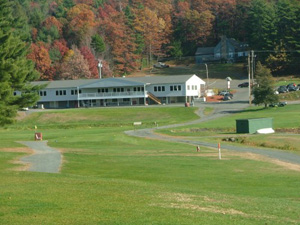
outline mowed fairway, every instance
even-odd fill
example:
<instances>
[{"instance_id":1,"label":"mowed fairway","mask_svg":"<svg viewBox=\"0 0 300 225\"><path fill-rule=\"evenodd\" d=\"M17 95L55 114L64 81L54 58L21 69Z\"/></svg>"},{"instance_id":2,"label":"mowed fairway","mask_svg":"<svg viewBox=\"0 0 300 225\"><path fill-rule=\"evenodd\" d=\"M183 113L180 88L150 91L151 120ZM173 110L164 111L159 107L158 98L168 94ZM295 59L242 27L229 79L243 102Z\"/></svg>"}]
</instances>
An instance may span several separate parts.
<instances>
[{"instance_id":1,"label":"mowed fairway","mask_svg":"<svg viewBox=\"0 0 300 225\"><path fill-rule=\"evenodd\" d=\"M87 109L52 111L31 114L13 126L0 130L0 224L134 224L300 224L300 172L292 170L267 162L252 160L242 155L224 151L222 160L218 159L217 150L201 148L201 152L196 152L195 146L130 137L124 134L125 130L134 129L132 123L137 120L142 122L141 128L152 127L156 124L163 125L182 122L197 119L193 108L175 107L161 107L156 108L129 108ZM17 159L27 154L26 148L15 142L33 139L35 125L52 147L59 149L63 154L64 163L59 174L52 174L20 171L20 165L16 164Z\"/></svg>"}]
</instances>

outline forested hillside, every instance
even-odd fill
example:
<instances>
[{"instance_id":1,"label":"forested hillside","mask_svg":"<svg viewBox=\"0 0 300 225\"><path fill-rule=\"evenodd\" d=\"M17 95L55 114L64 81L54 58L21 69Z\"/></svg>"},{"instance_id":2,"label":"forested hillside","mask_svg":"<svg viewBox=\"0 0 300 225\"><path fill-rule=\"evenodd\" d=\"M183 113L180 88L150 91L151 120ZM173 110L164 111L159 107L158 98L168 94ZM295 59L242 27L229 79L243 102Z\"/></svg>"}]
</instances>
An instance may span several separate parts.
<instances>
[{"instance_id":1,"label":"forested hillside","mask_svg":"<svg viewBox=\"0 0 300 225\"><path fill-rule=\"evenodd\" d=\"M19 0L13 0L15 22L13 29L30 47L28 58L34 61L36 70L40 73L40 80L92 78L98 77L98 60L102 61L102 73L104 77L126 75L145 66L150 66L151 61L163 57L170 57L177 58L194 55L197 47L213 46L218 43L221 35L249 43L251 49L255 50L258 58L269 66L273 72L295 72L299 64L300 42L300 3L296 0L174 0Z\"/></svg>"}]
</instances>

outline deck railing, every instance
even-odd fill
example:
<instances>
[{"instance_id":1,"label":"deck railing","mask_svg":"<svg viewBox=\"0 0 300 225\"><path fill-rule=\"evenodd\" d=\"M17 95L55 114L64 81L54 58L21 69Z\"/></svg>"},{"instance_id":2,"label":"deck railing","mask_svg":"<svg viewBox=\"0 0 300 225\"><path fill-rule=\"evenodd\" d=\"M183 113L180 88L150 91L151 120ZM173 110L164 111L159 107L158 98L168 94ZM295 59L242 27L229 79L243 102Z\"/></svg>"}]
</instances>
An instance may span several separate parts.
<instances>
[{"instance_id":1,"label":"deck railing","mask_svg":"<svg viewBox=\"0 0 300 225\"><path fill-rule=\"evenodd\" d=\"M93 99L100 98L114 97L121 98L138 97L146 97L145 94L146 93L141 91L139 92L109 92L91 93L85 93L79 94L79 99L84 99L95 98Z\"/></svg>"}]
</instances>

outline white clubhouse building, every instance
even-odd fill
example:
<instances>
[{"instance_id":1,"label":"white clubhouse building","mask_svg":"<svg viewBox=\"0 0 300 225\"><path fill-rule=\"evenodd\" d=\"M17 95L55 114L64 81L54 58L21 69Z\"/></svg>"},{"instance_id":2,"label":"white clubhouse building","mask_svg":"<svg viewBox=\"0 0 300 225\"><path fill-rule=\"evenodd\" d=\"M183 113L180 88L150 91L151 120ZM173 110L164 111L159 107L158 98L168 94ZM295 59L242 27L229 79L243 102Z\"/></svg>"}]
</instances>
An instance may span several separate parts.
<instances>
[{"instance_id":1,"label":"white clubhouse building","mask_svg":"<svg viewBox=\"0 0 300 225\"><path fill-rule=\"evenodd\" d=\"M41 105L45 108L65 108L88 107L115 106L120 106L160 104L184 103L191 102L196 98L200 97L204 91L205 82L196 75L175 75L173 76L156 76L134 77L125 77L96 79L74 80L46 81L39 81L31 83L34 85L46 85L46 87L39 92L40 98L37 104Z\"/></svg>"}]
</instances>

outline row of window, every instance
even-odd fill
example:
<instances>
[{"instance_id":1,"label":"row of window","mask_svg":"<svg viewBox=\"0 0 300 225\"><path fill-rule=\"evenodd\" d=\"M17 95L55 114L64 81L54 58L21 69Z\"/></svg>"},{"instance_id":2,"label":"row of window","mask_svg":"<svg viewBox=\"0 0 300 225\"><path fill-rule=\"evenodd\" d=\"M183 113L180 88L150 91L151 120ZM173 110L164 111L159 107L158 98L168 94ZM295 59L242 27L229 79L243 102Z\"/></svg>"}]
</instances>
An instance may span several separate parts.
<instances>
[{"instance_id":1,"label":"row of window","mask_svg":"<svg viewBox=\"0 0 300 225\"><path fill-rule=\"evenodd\" d=\"M81 89L77 90L76 88L75 90L71 90L71 95L77 95L78 93L81 94Z\"/></svg>"},{"instance_id":2,"label":"row of window","mask_svg":"<svg viewBox=\"0 0 300 225\"><path fill-rule=\"evenodd\" d=\"M181 85L172 85L168 88L170 88L170 91L181 91ZM154 92L164 92L166 88L164 87L166 86L154 86ZM58 96L62 96L67 94L67 91L65 90L56 90L56 95ZM109 89L107 88L100 88L99 90L98 88L98 93L105 93L109 92ZM188 85L187 88L187 90L197 90L197 85ZM125 91L125 89L123 88L113 88L113 92L117 92L120 93ZM71 95L77 95L78 93L81 94L81 90L73 89L75 90L71 90ZM144 91L144 87L135 87L134 86L133 91L139 91L137 92ZM47 96L47 92L45 91L40 91L39 94L41 96ZM129 90L131 89L127 89L127 92L131 91ZM16 92L14 92L14 95L16 95Z\"/></svg>"},{"instance_id":3,"label":"row of window","mask_svg":"<svg viewBox=\"0 0 300 225\"><path fill-rule=\"evenodd\" d=\"M198 86L196 85L188 85L187 88L187 90L197 90Z\"/></svg>"},{"instance_id":4,"label":"row of window","mask_svg":"<svg viewBox=\"0 0 300 225\"><path fill-rule=\"evenodd\" d=\"M125 89L123 88L113 88L112 92L113 91L115 93L120 93L125 92ZM109 89L107 88L100 88L99 90L98 88L98 93L108 93L109 91ZM144 87L135 87L134 86L133 91L137 92L135 91L144 91ZM126 91L129 92L130 92L130 88L127 88Z\"/></svg>"},{"instance_id":5,"label":"row of window","mask_svg":"<svg viewBox=\"0 0 300 225\"><path fill-rule=\"evenodd\" d=\"M47 92L45 91L40 91L39 94L41 96L47 96Z\"/></svg>"},{"instance_id":6,"label":"row of window","mask_svg":"<svg viewBox=\"0 0 300 225\"><path fill-rule=\"evenodd\" d=\"M165 91L165 86L154 86L154 92L158 92Z\"/></svg>"},{"instance_id":7,"label":"row of window","mask_svg":"<svg viewBox=\"0 0 300 225\"><path fill-rule=\"evenodd\" d=\"M172 85L168 88L170 88L170 91L181 91L181 85ZM164 92L165 90L165 86L154 86L154 92Z\"/></svg>"},{"instance_id":8,"label":"row of window","mask_svg":"<svg viewBox=\"0 0 300 225\"><path fill-rule=\"evenodd\" d=\"M56 95L59 96L66 95L66 90L56 90Z\"/></svg>"},{"instance_id":9,"label":"row of window","mask_svg":"<svg viewBox=\"0 0 300 225\"><path fill-rule=\"evenodd\" d=\"M139 91L137 92L144 91L144 87L135 87L133 88L134 92Z\"/></svg>"},{"instance_id":10,"label":"row of window","mask_svg":"<svg viewBox=\"0 0 300 225\"><path fill-rule=\"evenodd\" d=\"M181 91L181 85L172 85L174 86L170 86L170 91Z\"/></svg>"}]
</instances>

